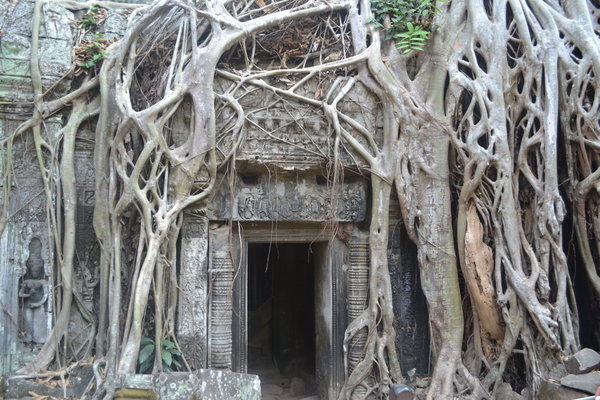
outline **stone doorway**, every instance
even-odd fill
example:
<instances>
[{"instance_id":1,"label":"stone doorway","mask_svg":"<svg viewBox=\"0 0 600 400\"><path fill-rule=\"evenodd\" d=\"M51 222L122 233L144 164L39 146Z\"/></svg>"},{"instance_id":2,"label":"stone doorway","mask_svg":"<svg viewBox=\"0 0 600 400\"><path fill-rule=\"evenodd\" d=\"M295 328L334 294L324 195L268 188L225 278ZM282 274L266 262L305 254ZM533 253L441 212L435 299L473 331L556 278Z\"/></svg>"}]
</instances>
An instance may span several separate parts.
<instances>
[{"instance_id":1,"label":"stone doorway","mask_svg":"<svg viewBox=\"0 0 600 400\"><path fill-rule=\"evenodd\" d=\"M317 256L323 253L326 243L253 243L248 246L247 294L248 300L248 372L260 376L264 398L281 399L303 398L317 395L316 368L316 328L315 305L316 301L315 276L316 270L326 268Z\"/></svg>"},{"instance_id":2,"label":"stone doorway","mask_svg":"<svg viewBox=\"0 0 600 400\"><path fill-rule=\"evenodd\" d=\"M279 383L284 389L278 396L270 399L300 399L314 395L323 400L336 398L344 378L342 345L344 330L347 325L345 281L346 277L344 264L348 261L348 246L338 238L324 224L285 224L245 223L234 234L233 253L238 255L234 265L238 266L233 285L233 352L232 365L234 371L259 373L263 382L269 380L259 372L253 371L254 356L262 350L265 361L264 366L272 366L272 371L287 379ZM304 384L304 391L298 389L298 396L290 396L289 386L293 377L301 378ZM281 316L291 312L297 316Z\"/></svg>"}]
</instances>

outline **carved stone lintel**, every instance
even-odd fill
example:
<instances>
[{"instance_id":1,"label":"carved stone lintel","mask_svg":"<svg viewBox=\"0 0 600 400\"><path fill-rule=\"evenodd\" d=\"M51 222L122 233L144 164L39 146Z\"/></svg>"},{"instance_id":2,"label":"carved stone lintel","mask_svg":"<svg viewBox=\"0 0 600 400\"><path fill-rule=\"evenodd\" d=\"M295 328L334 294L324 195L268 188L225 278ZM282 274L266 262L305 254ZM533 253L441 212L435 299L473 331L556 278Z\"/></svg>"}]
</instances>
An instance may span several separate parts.
<instances>
[{"instance_id":1,"label":"carved stone lintel","mask_svg":"<svg viewBox=\"0 0 600 400\"><path fill-rule=\"evenodd\" d=\"M231 219L239 221L312 221L317 222L334 220L342 222L354 222L364 220L366 213L366 191L365 182L361 181L343 184L340 188L340 192L336 195L335 190L328 186L317 183L315 175L309 175L273 181L266 175L262 175L253 183L244 183L239 180L235 188L235 194L231 197L229 186L225 184L220 187L210 203L207 212L210 219L217 220L226 220Z\"/></svg>"}]
</instances>

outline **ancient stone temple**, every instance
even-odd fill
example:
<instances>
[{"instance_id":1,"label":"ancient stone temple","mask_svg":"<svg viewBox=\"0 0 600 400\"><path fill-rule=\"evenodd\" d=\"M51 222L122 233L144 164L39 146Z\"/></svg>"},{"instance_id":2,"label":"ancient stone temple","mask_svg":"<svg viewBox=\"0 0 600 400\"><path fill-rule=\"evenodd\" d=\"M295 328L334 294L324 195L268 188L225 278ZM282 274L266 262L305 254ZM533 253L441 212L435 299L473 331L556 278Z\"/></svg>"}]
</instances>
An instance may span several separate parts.
<instances>
[{"instance_id":1,"label":"ancient stone temple","mask_svg":"<svg viewBox=\"0 0 600 400\"><path fill-rule=\"evenodd\" d=\"M188 210L183 221L178 264L179 294L176 332L183 352L192 369L214 369L266 375L299 376L323 399L335 399L345 378L346 362L350 369L360 358L365 336L357 335L344 358L343 341L346 325L367 306L369 260L368 237L370 190L368 174L361 173L360 160L350 152L344 153L346 168L338 181L332 182L326 161L331 140L326 135L327 123L300 106L292 110L270 105L274 94L259 90L243 99L255 108L244 128L245 140L236 156L235 172L222 176L219 187L209 201ZM53 324L53 305L52 286L57 285L52 270L57 256L47 240L50 235L43 183L32 142L23 138L13 145L15 184L9 207L9 216L0 241L0 375L21 367L40 347ZM390 211L390 236L388 254L393 285L398 349L404 373L414 368L417 374L427 374L429 366L428 324L424 299L420 289L415 249L403 228L399 210ZM31 1L0 3L0 15L12 14L12 24L1 26L0 97L0 133L8 136L30 112L29 49ZM93 131L81 130L76 144L78 205L77 222L76 292L84 315L93 315L97 296L99 250L91 222L94 204ZM41 37L42 71L47 85L59 78L71 65L73 13L57 5L47 4ZM344 106L349 114L373 131L380 129L376 105L366 91L355 90ZM70 346L84 346L88 320L84 317L71 320ZM107 38L123 30L125 18L117 9L103 23ZM58 133L63 120L58 115L47 128ZM173 140L184 134L184 123L173 131Z\"/></svg>"},{"instance_id":2,"label":"ancient stone temple","mask_svg":"<svg viewBox=\"0 0 600 400\"><path fill-rule=\"evenodd\" d=\"M291 116L276 108L271 108L268 115L257 115L255 125L250 125L236 168L237 172L234 182L225 182L204 209L191 210L184 222L181 243L180 278L181 294L178 325L179 340L184 343L196 367L224 369L259 374L271 374L272 370L305 377L317 387L320 399L336 398L344 379L343 337L348 323L366 307L368 288L368 227L369 181L349 167L335 192L324 174L319 152L327 139L320 130L319 121L301 119L302 110ZM388 253L394 284L394 307L402 317L397 319L398 347L406 371L415 368L422 374L428 366L426 310L419 287L416 254L404 231L398 210L390 216L391 246ZM350 368L359 361L365 339L364 335L353 341L346 361ZM371 115L374 130L378 120ZM263 126L269 127L269 134L264 133Z\"/></svg>"}]
</instances>

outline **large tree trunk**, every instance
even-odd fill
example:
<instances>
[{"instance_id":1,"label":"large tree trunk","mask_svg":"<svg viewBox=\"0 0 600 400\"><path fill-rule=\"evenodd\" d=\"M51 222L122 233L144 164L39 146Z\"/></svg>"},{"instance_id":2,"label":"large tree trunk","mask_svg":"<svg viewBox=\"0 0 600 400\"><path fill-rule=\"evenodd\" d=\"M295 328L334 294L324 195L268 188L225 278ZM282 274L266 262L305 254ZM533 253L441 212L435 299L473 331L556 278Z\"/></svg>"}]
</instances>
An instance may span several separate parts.
<instances>
[{"instance_id":1,"label":"large tree trunk","mask_svg":"<svg viewBox=\"0 0 600 400\"><path fill-rule=\"evenodd\" d=\"M419 131L419 136L426 144L423 155L430 170L418 169L415 178L420 184L416 191L416 198L420 213L416 222L418 254L420 266L422 288L427 299L435 364L431 387L427 399L441 399L452 398L454 393L453 382L461 357L464 323L460 288L458 279L457 262L454 250L454 239L452 225L451 201L448 174L448 154L449 138L443 130L428 127Z\"/></svg>"}]
</instances>

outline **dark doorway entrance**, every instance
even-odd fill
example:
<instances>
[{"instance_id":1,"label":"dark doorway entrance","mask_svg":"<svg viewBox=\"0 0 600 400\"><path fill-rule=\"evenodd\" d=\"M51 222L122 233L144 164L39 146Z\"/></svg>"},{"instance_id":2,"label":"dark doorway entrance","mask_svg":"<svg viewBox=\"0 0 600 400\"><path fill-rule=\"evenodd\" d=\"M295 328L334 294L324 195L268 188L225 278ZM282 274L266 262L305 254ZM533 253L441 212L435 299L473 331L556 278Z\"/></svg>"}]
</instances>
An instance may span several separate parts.
<instances>
[{"instance_id":1,"label":"dark doorway entrance","mask_svg":"<svg viewBox=\"0 0 600 400\"><path fill-rule=\"evenodd\" d=\"M316 262L309 243L249 243L248 248L247 304L248 310L248 372L260 375L264 398L289 399L306 397L317 393L315 378L315 266Z\"/></svg>"}]
</instances>

